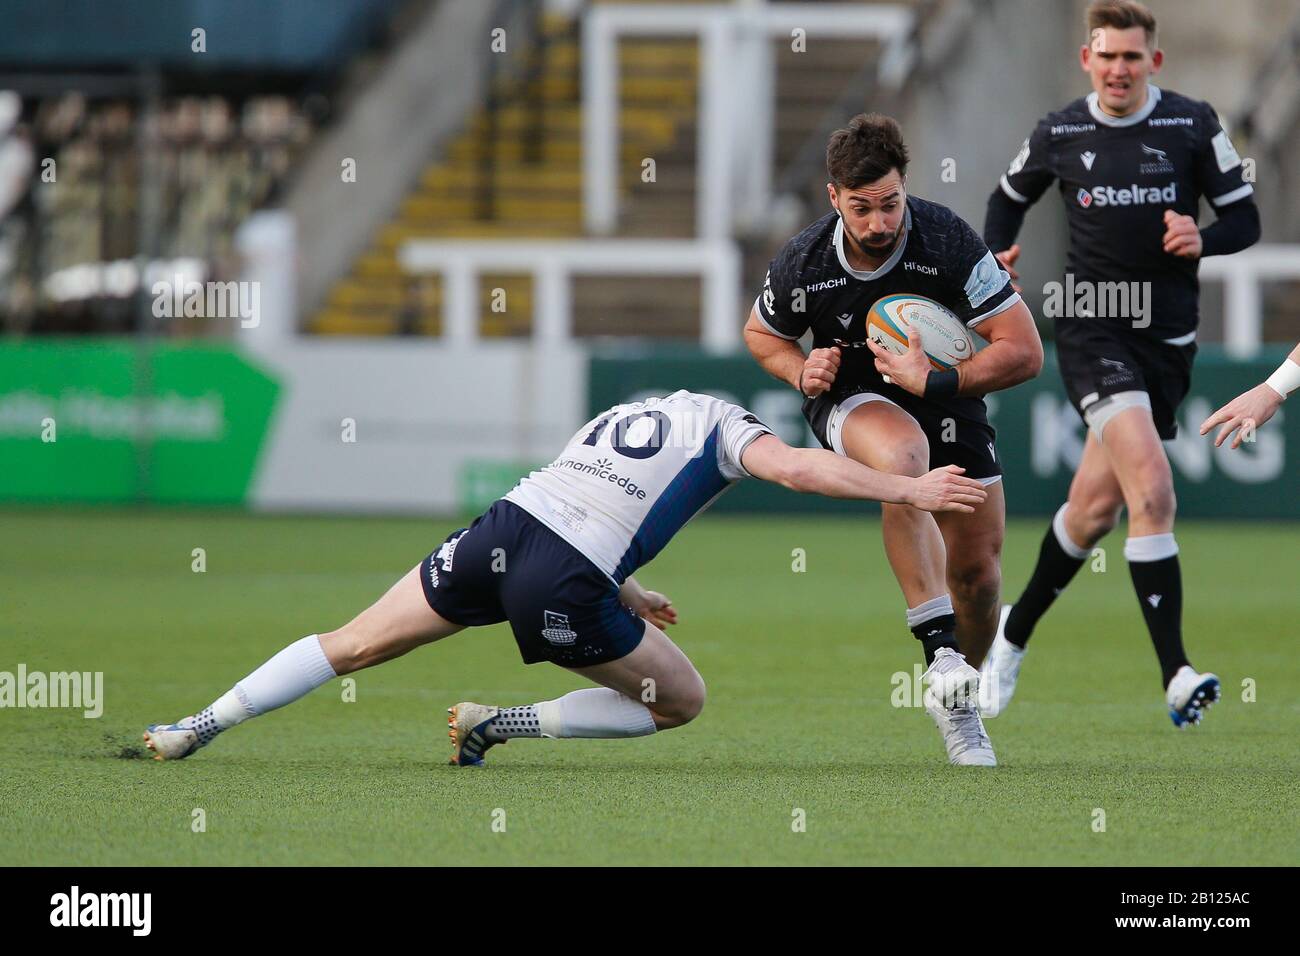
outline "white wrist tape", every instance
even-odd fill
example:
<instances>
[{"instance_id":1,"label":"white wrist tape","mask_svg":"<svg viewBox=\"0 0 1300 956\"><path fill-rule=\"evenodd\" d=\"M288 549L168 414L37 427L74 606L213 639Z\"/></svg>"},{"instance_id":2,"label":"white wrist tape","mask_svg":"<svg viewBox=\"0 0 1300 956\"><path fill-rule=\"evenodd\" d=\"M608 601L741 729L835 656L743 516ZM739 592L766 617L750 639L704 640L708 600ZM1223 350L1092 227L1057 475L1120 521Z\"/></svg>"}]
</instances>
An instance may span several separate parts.
<instances>
[{"instance_id":1,"label":"white wrist tape","mask_svg":"<svg viewBox=\"0 0 1300 956\"><path fill-rule=\"evenodd\" d=\"M1300 365L1288 358L1266 379L1266 384L1275 390L1285 399L1289 393L1300 388Z\"/></svg>"}]
</instances>

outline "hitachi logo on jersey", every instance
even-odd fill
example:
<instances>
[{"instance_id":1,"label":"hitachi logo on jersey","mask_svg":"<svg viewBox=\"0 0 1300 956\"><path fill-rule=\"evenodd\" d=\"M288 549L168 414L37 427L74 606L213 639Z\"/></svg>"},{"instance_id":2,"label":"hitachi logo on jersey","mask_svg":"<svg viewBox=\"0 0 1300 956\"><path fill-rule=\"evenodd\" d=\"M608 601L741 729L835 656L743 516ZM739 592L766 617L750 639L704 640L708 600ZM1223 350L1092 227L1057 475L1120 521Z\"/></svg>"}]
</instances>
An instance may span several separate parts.
<instances>
[{"instance_id":1,"label":"hitachi logo on jersey","mask_svg":"<svg viewBox=\"0 0 1300 956\"><path fill-rule=\"evenodd\" d=\"M811 293L839 287L847 284L847 278L842 277L823 281L806 287L806 292Z\"/></svg>"},{"instance_id":2,"label":"hitachi logo on jersey","mask_svg":"<svg viewBox=\"0 0 1300 956\"><path fill-rule=\"evenodd\" d=\"M1078 189L1077 200L1081 207L1087 208L1096 203L1098 207L1140 205L1155 203L1171 204L1177 201L1177 182L1172 182L1163 187L1143 187L1136 184L1121 188L1110 186L1098 186L1089 191L1082 188Z\"/></svg>"},{"instance_id":3,"label":"hitachi logo on jersey","mask_svg":"<svg viewBox=\"0 0 1300 956\"><path fill-rule=\"evenodd\" d=\"M1096 123L1071 123L1067 124L1054 125L1050 129L1050 135L1054 136L1064 134L1073 134L1096 131Z\"/></svg>"},{"instance_id":4,"label":"hitachi logo on jersey","mask_svg":"<svg viewBox=\"0 0 1300 956\"><path fill-rule=\"evenodd\" d=\"M938 272L937 267L925 265L909 261L904 263L905 270L914 270L929 275L937 276Z\"/></svg>"}]
</instances>

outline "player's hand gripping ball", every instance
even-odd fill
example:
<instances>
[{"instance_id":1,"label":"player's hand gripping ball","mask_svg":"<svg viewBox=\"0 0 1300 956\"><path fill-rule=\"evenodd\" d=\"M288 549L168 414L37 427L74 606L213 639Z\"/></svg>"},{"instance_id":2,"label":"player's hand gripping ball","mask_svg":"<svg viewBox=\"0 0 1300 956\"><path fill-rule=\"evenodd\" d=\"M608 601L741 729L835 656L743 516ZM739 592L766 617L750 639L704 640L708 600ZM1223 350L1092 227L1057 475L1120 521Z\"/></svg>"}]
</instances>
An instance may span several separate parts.
<instances>
[{"instance_id":1,"label":"player's hand gripping ball","mask_svg":"<svg viewBox=\"0 0 1300 956\"><path fill-rule=\"evenodd\" d=\"M976 350L973 336L959 318L938 302L922 296L896 294L883 297L873 304L867 315L868 346L876 358L876 368L886 379L913 394L923 396L929 371L948 371L972 356Z\"/></svg>"}]
</instances>

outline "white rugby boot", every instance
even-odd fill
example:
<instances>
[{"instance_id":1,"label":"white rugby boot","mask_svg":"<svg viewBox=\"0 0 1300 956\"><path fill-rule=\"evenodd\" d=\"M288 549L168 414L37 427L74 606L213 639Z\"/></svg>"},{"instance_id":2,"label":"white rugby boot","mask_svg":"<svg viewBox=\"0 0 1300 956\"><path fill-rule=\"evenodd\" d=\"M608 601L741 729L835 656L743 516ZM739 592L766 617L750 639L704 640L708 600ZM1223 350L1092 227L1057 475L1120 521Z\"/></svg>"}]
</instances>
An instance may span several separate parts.
<instances>
[{"instance_id":1,"label":"white rugby boot","mask_svg":"<svg viewBox=\"0 0 1300 956\"><path fill-rule=\"evenodd\" d=\"M1206 710L1220 699L1220 680L1214 673L1198 673L1190 665L1184 665L1178 670L1168 686L1166 696L1170 716L1175 726L1181 729L1191 725L1199 724Z\"/></svg>"},{"instance_id":2,"label":"white rugby boot","mask_svg":"<svg viewBox=\"0 0 1300 956\"><path fill-rule=\"evenodd\" d=\"M190 725L194 718L190 717L169 725L149 725L143 734L143 739L147 748L154 753L153 759L160 761L184 759L206 744L201 738L196 728Z\"/></svg>"},{"instance_id":3,"label":"white rugby boot","mask_svg":"<svg viewBox=\"0 0 1300 956\"><path fill-rule=\"evenodd\" d=\"M1020 669L1026 650L1013 644L1005 637L1004 630L1012 605L1002 605L995 638L981 666L979 709L982 716L995 717L1006 709L1014 694Z\"/></svg>"},{"instance_id":4,"label":"white rugby boot","mask_svg":"<svg viewBox=\"0 0 1300 956\"><path fill-rule=\"evenodd\" d=\"M940 648L932 664L922 677L926 685L925 708L942 734L950 763L965 766L996 766L997 762L990 740L985 730L976 704L980 680L980 672L966 663L964 657L950 648Z\"/></svg>"},{"instance_id":5,"label":"white rugby boot","mask_svg":"<svg viewBox=\"0 0 1300 956\"><path fill-rule=\"evenodd\" d=\"M488 748L504 741L494 741L487 739L486 726L499 714L499 708L465 701L448 708L449 735L454 749L449 764L461 766L485 766L483 756Z\"/></svg>"}]
</instances>

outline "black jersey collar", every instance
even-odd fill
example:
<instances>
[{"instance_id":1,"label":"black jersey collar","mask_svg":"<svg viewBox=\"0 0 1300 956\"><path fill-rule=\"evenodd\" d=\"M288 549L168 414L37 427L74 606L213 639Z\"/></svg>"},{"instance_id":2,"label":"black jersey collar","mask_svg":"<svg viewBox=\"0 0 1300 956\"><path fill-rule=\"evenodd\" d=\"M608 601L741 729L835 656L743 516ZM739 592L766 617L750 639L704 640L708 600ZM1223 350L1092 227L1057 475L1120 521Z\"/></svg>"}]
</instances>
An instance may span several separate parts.
<instances>
[{"instance_id":1,"label":"black jersey collar","mask_svg":"<svg viewBox=\"0 0 1300 956\"><path fill-rule=\"evenodd\" d=\"M1126 127L1134 125L1143 121L1151 114L1161 99L1161 90L1153 84L1148 84L1148 95L1144 104L1137 112L1121 117L1116 117L1107 113L1100 107L1098 95L1095 91L1089 94L1086 100L1088 108L1092 116L1098 123L1111 127Z\"/></svg>"},{"instance_id":2,"label":"black jersey collar","mask_svg":"<svg viewBox=\"0 0 1300 956\"><path fill-rule=\"evenodd\" d=\"M845 272L859 280L868 281L879 278L892 269L902 257L912 225L910 205L905 207L904 229L902 237L894 251L886 261L874 271L865 272L852 268L844 251L843 221L838 216L833 237L833 242L839 262Z\"/></svg>"}]
</instances>

